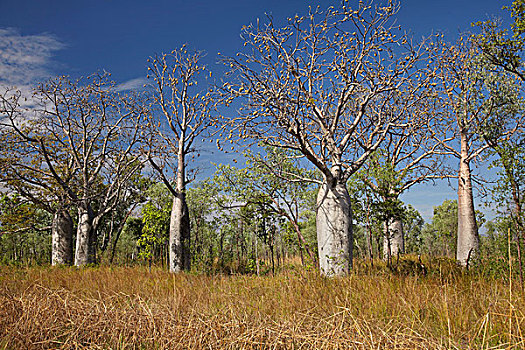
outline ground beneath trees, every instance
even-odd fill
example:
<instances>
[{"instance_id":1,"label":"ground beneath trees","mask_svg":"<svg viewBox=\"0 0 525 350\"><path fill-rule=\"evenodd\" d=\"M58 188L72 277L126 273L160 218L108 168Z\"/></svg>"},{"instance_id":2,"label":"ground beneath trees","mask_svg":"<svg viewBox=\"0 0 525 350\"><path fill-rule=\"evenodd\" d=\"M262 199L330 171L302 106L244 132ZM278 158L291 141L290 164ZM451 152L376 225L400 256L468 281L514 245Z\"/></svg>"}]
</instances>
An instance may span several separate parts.
<instances>
[{"instance_id":1,"label":"ground beneath trees","mask_svg":"<svg viewBox=\"0 0 525 350\"><path fill-rule=\"evenodd\" d=\"M524 347L525 303L519 283L515 282L511 294L508 281L449 271L422 276L393 274L385 271L357 271L345 278L325 279L312 272L304 272L299 268L280 273L276 276L235 276L179 274L173 275L159 268L149 271L143 267L125 268L24 268L0 267L0 349L266 349L469 349L510 348L519 349Z\"/></svg>"}]
</instances>

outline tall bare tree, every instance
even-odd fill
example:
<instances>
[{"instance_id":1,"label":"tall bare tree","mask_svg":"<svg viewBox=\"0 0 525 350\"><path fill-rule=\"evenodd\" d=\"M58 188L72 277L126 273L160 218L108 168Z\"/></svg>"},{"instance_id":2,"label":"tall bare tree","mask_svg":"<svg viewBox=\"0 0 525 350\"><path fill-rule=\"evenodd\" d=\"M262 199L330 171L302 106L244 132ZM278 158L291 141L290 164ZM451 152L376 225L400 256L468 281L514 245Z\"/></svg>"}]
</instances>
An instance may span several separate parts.
<instances>
[{"instance_id":1,"label":"tall bare tree","mask_svg":"<svg viewBox=\"0 0 525 350\"><path fill-rule=\"evenodd\" d=\"M185 46L166 54L162 54L149 59L148 77L154 80L154 103L160 111L160 119L157 114L153 123L154 129L152 136L150 149L148 156L150 163L174 197L170 223L169 246L169 269L173 272L190 269L190 225L189 214L186 201L186 187L189 179L192 175L187 173L187 163L191 154L195 149L197 139L212 125L211 114L214 108L214 100L209 87L200 87L206 83L206 77L211 77L211 72L201 63L204 56L203 52L188 52ZM170 174L174 174L175 179L174 184L170 179ZM176 162L171 162L173 156Z\"/></svg>"},{"instance_id":2,"label":"tall bare tree","mask_svg":"<svg viewBox=\"0 0 525 350\"><path fill-rule=\"evenodd\" d=\"M339 8L311 9L307 15L290 17L284 27L277 27L271 17L243 28L242 37L247 48L235 57L225 59L225 63L231 67L231 80L222 87L232 98L241 97L244 102L237 117L227 118L232 137L255 140L270 146L290 149L300 152L308 162L322 173L317 204L317 231L320 268L325 275L341 275L348 272L352 262L352 218L349 194L346 185L350 176L357 171L380 145L394 126L400 127L405 119L406 107L398 103L401 97L416 96L427 83L426 66L419 67L427 53L421 43L416 43L395 24L395 18L399 5L392 1L383 6L360 2L355 8L350 8L346 0Z\"/></svg>"},{"instance_id":3,"label":"tall bare tree","mask_svg":"<svg viewBox=\"0 0 525 350\"><path fill-rule=\"evenodd\" d=\"M511 138L524 124L519 115L511 111L517 105L520 88L516 81L481 55L481 52L473 37L464 37L452 45L440 42L436 43L439 59L435 62L439 65L440 87L443 98L443 133L447 142L443 142L446 152L459 160L458 183L458 230L456 258L461 265L468 266L469 262L479 252L479 240L478 225L476 221L473 190L473 178L471 163L481 159L491 143L497 144Z\"/></svg>"}]
</instances>

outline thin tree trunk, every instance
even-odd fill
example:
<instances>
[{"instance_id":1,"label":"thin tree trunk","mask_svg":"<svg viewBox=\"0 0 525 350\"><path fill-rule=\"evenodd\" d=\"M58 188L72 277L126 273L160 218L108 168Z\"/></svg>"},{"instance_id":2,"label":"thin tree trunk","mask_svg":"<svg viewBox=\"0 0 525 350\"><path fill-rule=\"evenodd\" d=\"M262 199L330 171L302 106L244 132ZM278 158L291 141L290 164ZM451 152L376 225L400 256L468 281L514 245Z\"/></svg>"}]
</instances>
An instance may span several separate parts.
<instances>
[{"instance_id":1,"label":"thin tree trunk","mask_svg":"<svg viewBox=\"0 0 525 350\"><path fill-rule=\"evenodd\" d=\"M370 260L371 266L373 266L373 250L372 231L371 226L369 222L368 222L366 228L367 226L367 250L368 256Z\"/></svg>"},{"instance_id":2,"label":"thin tree trunk","mask_svg":"<svg viewBox=\"0 0 525 350\"><path fill-rule=\"evenodd\" d=\"M259 256L258 249L258 244L257 235L255 235L255 252L256 270L257 276L261 275L260 274Z\"/></svg>"},{"instance_id":3,"label":"thin tree trunk","mask_svg":"<svg viewBox=\"0 0 525 350\"><path fill-rule=\"evenodd\" d=\"M314 266L318 267L318 263L314 253L313 253L301 232L298 222L294 220L290 220L293 226L298 238L300 249L301 247L301 259L303 259L302 252L302 250L303 246L305 250L312 260Z\"/></svg>"},{"instance_id":4,"label":"thin tree trunk","mask_svg":"<svg viewBox=\"0 0 525 350\"><path fill-rule=\"evenodd\" d=\"M129 217L137 205L138 204L134 204L130 210L127 213L120 225L114 240L112 241L111 245L111 254L109 262L110 265L113 264L115 254L117 245L118 242L122 232Z\"/></svg>"},{"instance_id":5,"label":"thin tree trunk","mask_svg":"<svg viewBox=\"0 0 525 350\"><path fill-rule=\"evenodd\" d=\"M519 270L521 287L523 290L524 286L523 281L524 280L523 271L523 265L521 251L521 243L520 243L523 239L522 233L521 229L522 229L521 225L516 225L517 227L517 242L516 240L518 256Z\"/></svg>"},{"instance_id":6,"label":"thin tree trunk","mask_svg":"<svg viewBox=\"0 0 525 350\"><path fill-rule=\"evenodd\" d=\"M305 265L306 267L303 255L303 249L301 243L299 243L299 252L300 256L301 264L304 268Z\"/></svg>"},{"instance_id":7,"label":"thin tree trunk","mask_svg":"<svg viewBox=\"0 0 525 350\"><path fill-rule=\"evenodd\" d=\"M348 273L352 265L352 251L353 247L352 226L352 218L350 197L345 184L338 182L334 184L330 184L325 180L319 191L317 199L316 222L319 256L319 261L321 273L328 276L341 276Z\"/></svg>"},{"instance_id":8,"label":"thin tree trunk","mask_svg":"<svg viewBox=\"0 0 525 350\"><path fill-rule=\"evenodd\" d=\"M221 270L224 266L224 231L222 230L220 231L219 246L219 264L221 268Z\"/></svg>"},{"instance_id":9,"label":"thin tree trunk","mask_svg":"<svg viewBox=\"0 0 525 350\"><path fill-rule=\"evenodd\" d=\"M269 241L270 254L272 267L272 275L275 275L275 259L274 255L275 245L275 227L276 226L272 225L269 231L270 234Z\"/></svg>"},{"instance_id":10,"label":"thin tree trunk","mask_svg":"<svg viewBox=\"0 0 525 350\"><path fill-rule=\"evenodd\" d=\"M68 265L72 264L73 260L73 221L67 210L57 210L54 214L52 225L52 265Z\"/></svg>"},{"instance_id":11,"label":"thin tree trunk","mask_svg":"<svg viewBox=\"0 0 525 350\"><path fill-rule=\"evenodd\" d=\"M519 266L520 280L522 290L523 288L523 266L522 261L520 239L523 239L524 232L523 227L522 212L522 208L520 196L520 187L512 171L511 167L505 159L505 158L498 149L498 153L503 161L504 169L509 180L511 185L511 191L515 207L517 236L517 249Z\"/></svg>"},{"instance_id":12,"label":"thin tree trunk","mask_svg":"<svg viewBox=\"0 0 525 350\"><path fill-rule=\"evenodd\" d=\"M458 185L458 229L456 259L460 265L466 267L471 259L477 255L479 251L479 238L477 222L476 221L471 178L471 173L469 161L467 158L468 154L468 144L466 135L462 132L461 137L461 154L459 174Z\"/></svg>"}]
</instances>

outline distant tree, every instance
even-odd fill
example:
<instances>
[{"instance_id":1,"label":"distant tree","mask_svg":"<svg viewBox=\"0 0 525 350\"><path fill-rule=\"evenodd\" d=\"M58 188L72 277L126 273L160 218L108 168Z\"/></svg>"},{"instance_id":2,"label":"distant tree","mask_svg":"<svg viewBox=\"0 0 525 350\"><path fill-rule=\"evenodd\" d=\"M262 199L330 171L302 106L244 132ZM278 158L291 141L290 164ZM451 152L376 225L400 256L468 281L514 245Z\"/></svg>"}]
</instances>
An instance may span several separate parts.
<instances>
[{"instance_id":1,"label":"distant tree","mask_svg":"<svg viewBox=\"0 0 525 350\"><path fill-rule=\"evenodd\" d=\"M427 252L433 255L440 255L449 257L453 257L456 247L457 235L459 234L458 227L458 204L457 200L445 200L441 205L434 207L433 216L431 223L425 225L421 234L423 246ZM485 220L483 214L477 210L475 212L477 222L479 226L482 226ZM475 258L472 256L468 258ZM468 260L472 263L471 259Z\"/></svg>"},{"instance_id":2,"label":"distant tree","mask_svg":"<svg viewBox=\"0 0 525 350\"><path fill-rule=\"evenodd\" d=\"M431 254L452 257L454 256L458 227L457 223L458 219L457 211L458 213L457 200L445 200L441 205L434 207L432 221L424 230L424 238L428 250Z\"/></svg>"},{"instance_id":3,"label":"distant tree","mask_svg":"<svg viewBox=\"0 0 525 350\"><path fill-rule=\"evenodd\" d=\"M151 181L138 172L130 178L126 185L125 193L110 214L106 215L99 225L99 242L98 247L101 256L101 260L104 259L111 265L115 255L116 249L124 229L128 222L128 220L146 200L145 194L149 186L151 186Z\"/></svg>"},{"instance_id":4,"label":"distant tree","mask_svg":"<svg viewBox=\"0 0 525 350\"><path fill-rule=\"evenodd\" d=\"M240 98L243 102L237 117L226 118L231 138L248 140L265 145L296 151L322 174L317 206L317 231L319 258L322 273L328 275L342 275L348 272L352 262L352 220L350 198L346 185L348 180L380 145L394 126L402 127L407 111L406 102L424 98L422 91L427 85L426 51L422 44L416 43L395 25L395 15L400 5L389 1L385 6L361 2L354 8L349 8L346 1L342 6L325 10L313 9L306 15L289 18L284 26L277 28L270 16L265 23L244 27L242 37L247 48L236 56L223 60L230 68L230 80L223 85L223 90L230 99Z\"/></svg>"},{"instance_id":5,"label":"distant tree","mask_svg":"<svg viewBox=\"0 0 525 350\"><path fill-rule=\"evenodd\" d=\"M303 211L308 208L313 183L307 180L315 178L315 174L298 166L296 154L279 148L265 147L261 153L256 154L247 151L243 154L246 159L246 166L241 168L225 165L219 165L216 174L218 178L214 181L222 183L221 190L230 195L241 205L258 205L264 210L270 211L276 216L286 220L294 231L301 250L304 249L315 264L316 260L313 249L306 241L300 227L303 220Z\"/></svg>"},{"instance_id":6,"label":"distant tree","mask_svg":"<svg viewBox=\"0 0 525 350\"><path fill-rule=\"evenodd\" d=\"M435 103L435 98L428 98L411 106L412 112L407 115L406 125L403 132L399 133L394 131L388 135L380 150L375 153L357 174L359 179L374 192L385 214L383 248L383 257L387 260L405 251L405 244L403 222L404 207L398 198L401 194L418 184L445 177L447 175L442 155L444 149L441 145L442 139L438 139L434 130L435 125L439 123L439 114L435 112L439 107Z\"/></svg>"},{"instance_id":7,"label":"distant tree","mask_svg":"<svg viewBox=\"0 0 525 350\"><path fill-rule=\"evenodd\" d=\"M152 124L153 129L148 157L151 165L173 196L173 203L171 212L169 248L169 270L173 272L190 269L191 260L190 253L190 221L186 198L186 188L189 181L187 170L188 157L195 151L196 141L212 124L211 114L214 108L215 102L209 87L205 85L205 76L211 77L211 72L201 63L204 56L203 52L188 52L184 46L169 53L155 56L148 60L148 77L153 80L153 93L154 105L161 113L154 113ZM175 181L171 181L170 174L174 174Z\"/></svg>"},{"instance_id":8,"label":"distant tree","mask_svg":"<svg viewBox=\"0 0 525 350\"><path fill-rule=\"evenodd\" d=\"M488 202L492 204L497 204L496 209L501 218L506 218L508 223L512 226L512 233L516 240L520 272L522 275L522 250L525 238L525 217L524 209L525 201L523 193L523 189L525 186L525 158L524 141L520 134L519 136L505 142L499 143L493 142L489 139L492 151L496 157L491 164L492 167L498 169L498 179L496 184L492 189L492 199Z\"/></svg>"},{"instance_id":9,"label":"distant tree","mask_svg":"<svg viewBox=\"0 0 525 350\"><path fill-rule=\"evenodd\" d=\"M213 176L203 181L194 184L187 191L187 200L190 217L191 233L191 240L192 264L202 271L206 271L213 267L214 261L217 235L215 222L220 210L217 205L217 197L220 184L213 184Z\"/></svg>"},{"instance_id":10,"label":"distant tree","mask_svg":"<svg viewBox=\"0 0 525 350\"><path fill-rule=\"evenodd\" d=\"M476 23L481 29L481 33L476 38L476 42L486 60L503 72L507 72L514 76L523 83L525 79L523 56L525 45L525 0L514 0L510 7L504 6L508 9L513 20L509 30L503 26L501 21L493 19ZM522 208L522 197L520 189L523 158L522 146L524 137L515 137L505 142L498 141L499 128L492 127L489 133L485 136L494 154L499 157L493 164L502 168L501 176L498 185L495 190L496 197L504 202L508 202L508 198L512 198L513 212L512 218L517 229L517 244L520 263L520 271L522 275L521 249L525 236ZM523 114L523 84L520 88L520 100L514 113Z\"/></svg>"},{"instance_id":11,"label":"distant tree","mask_svg":"<svg viewBox=\"0 0 525 350\"><path fill-rule=\"evenodd\" d=\"M408 253L421 253L422 239L421 235L424 224L424 220L418 210L414 209L410 204L406 206L405 210L404 231L406 232L405 239L405 251Z\"/></svg>"},{"instance_id":12,"label":"distant tree","mask_svg":"<svg viewBox=\"0 0 525 350\"><path fill-rule=\"evenodd\" d=\"M167 257L164 251L168 246L172 196L170 192L163 183L157 183L150 186L145 194L148 200L141 208L142 223L141 230L141 236L137 243L140 249L140 256L151 263L152 262L160 259L162 261Z\"/></svg>"},{"instance_id":13,"label":"distant tree","mask_svg":"<svg viewBox=\"0 0 525 350\"><path fill-rule=\"evenodd\" d=\"M119 264L134 262L138 256L138 247L137 243L142 234L143 223L141 218L133 216L129 216L126 221L119 238L118 243L113 245L111 249L110 264L118 263Z\"/></svg>"},{"instance_id":14,"label":"distant tree","mask_svg":"<svg viewBox=\"0 0 525 350\"><path fill-rule=\"evenodd\" d=\"M52 228L49 224L50 220L50 214L43 210L38 206L15 193L0 195L0 263L35 263L42 264L49 263L51 255L51 247L49 233Z\"/></svg>"}]
</instances>

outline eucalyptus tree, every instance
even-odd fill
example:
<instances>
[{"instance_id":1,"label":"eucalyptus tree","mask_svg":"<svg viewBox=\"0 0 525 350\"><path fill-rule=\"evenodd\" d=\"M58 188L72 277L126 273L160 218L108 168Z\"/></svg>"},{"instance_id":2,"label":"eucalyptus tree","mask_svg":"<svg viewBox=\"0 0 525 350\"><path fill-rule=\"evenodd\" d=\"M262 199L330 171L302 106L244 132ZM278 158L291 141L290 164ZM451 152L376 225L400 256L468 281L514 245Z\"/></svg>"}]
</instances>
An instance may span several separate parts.
<instances>
[{"instance_id":1,"label":"eucalyptus tree","mask_svg":"<svg viewBox=\"0 0 525 350\"><path fill-rule=\"evenodd\" d=\"M150 186L146 192L148 200L141 208L142 223L141 236L137 243L140 249L140 256L148 260L150 264L153 260L158 260L159 256L163 260L167 258L169 235L170 216L172 203L172 195L163 183L155 183Z\"/></svg>"},{"instance_id":2,"label":"eucalyptus tree","mask_svg":"<svg viewBox=\"0 0 525 350\"><path fill-rule=\"evenodd\" d=\"M479 250L479 242L478 225L476 221L473 192L471 162L481 160L492 143L506 142L522 128L523 122L515 110L518 104L520 87L513 78L486 60L472 37L464 37L452 46L437 42L440 87L443 106L441 113L444 121L440 130L436 134L442 133L444 142L442 144L448 154L453 156L459 160L458 185L458 229L456 258L461 265L466 266L468 262Z\"/></svg>"},{"instance_id":3,"label":"eucalyptus tree","mask_svg":"<svg viewBox=\"0 0 525 350\"><path fill-rule=\"evenodd\" d=\"M49 263L49 259L52 254L49 233L52 228L49 224L52 219L50 214L33 203L16 193L11 192L0 195L0 263L4 264L13 263L17 264L24 263L35 263L42 264Z\"/></svg>"},{"instance_id":4,"label":"eucalyptus tree","mask_svg":"<svg viewBox=\"0 0 525 350\"><path fill-rule=\"evenodd\" d=\"M492 153L497 157L493 159L491 166L498 169L498 178L496 184L492 189L492 203L496 203L497 207L496 211L503 217L507 217L509 222L513 225L512 230L516 235L520 273L520 277L522 274L522 247L524 243L525 235L525 220L524 209L525 201L523 193L523 188L525 185L525 159L524 140L521 134L504 142L499 143L492 138L488 138Z\"/></svg>"},{"instance_id":5,"label":"eucalyptus tree","mask_svg":"<svg viewBox=\"0 0 525 350\"><path fill-rule=\"evenodd\" d=\"M153 103L159 112L154 114L153 128L148 156L149 161L162 181L173 195L173 203L171 213L169 241L169 269L173 272L189 269L191 260L190 253L190 224L189 213L186 201L186 187L192 175L187 172L187 163L190 157L195 150L197 140L213 123L211 116L214 109L215 103L210 87L206 85L206 77L213 75L202 62L205 53L199 52L189 52L184 45L179 49L149 58L148 75L153 81ZM174 173L174 184L169 178Z\"/></svg>"},{"instance_id":6,"label":"eucalyptus tree","mask_svg":"<svg viewBox=\"0 0 525 350\"><path fill-rule=\"evenodd\" d=\"M513 0L511 7L503 7L510 10L510 15L514 21L511 25L510 30L503 28L501 20L497 19L491 19L476 23L482 32L477 36L477 45L482 51L485 58L492 64L501 68L505 71L509 72L517 76L520 80L525 81L525 74L523 60L523 52L525 48L525 0Z\"/></svg>"},{"instance_id":7,"label":"eucalyptus tree","mask_svg":"<svg viewBox=\"0 0 525 350\"><path fill-rule=\"evenodd\" d=\"M140 95L121 95L115 91L115 83L109 80L109 75L105 73L74 80L64 76L55 78L38 85L35 89L33 98L39 103L24 114L11 115L6 124L17 138L16 142L31 150L37 155L33 158L22 157L16 165L26 172L18 179L26 185L40 187L49 187L46 183L31 178L31 173L36 174L37 178L44 178L60 189L61 196L77 208L78 214L75 255L75 265L80 266L95 262L96 232L101 220L117 206L122 199L128 195L128 182L134 174L141 170L142 166L140 155L142 125L147 113Z\"/></svg>"},{"instance_id":8,"label":"eucalyptus tree","mask_svg":"<svg viewBox=\"0 0 525 350\"><path fill-rule=\"evenodd\" d=\"M503 28L501 21L497 20L489 20L477 23L482 31L476 38L476 43L482 52L485 59L505 72L509 72L522 82L525 82L525 75L523 58L523 53L525 46L525 0L514 0L509 8L513 21L510 30ZM522 211L523 201L521 190L523 182L522 176L523 164L523 136L519 135L506 141L502 142L492 135L485 135L493 153L498 157L494 161L493 165L501 168L500 178L494 192L496 201L500 203L509 202L507 198L511 198L514 222L519 232L517 241L525 239L525 225ZM523 113L523 103L521 99L515 113Z\"/></svg>"},{"instance_id":9,"label":"eucalyptus tree","mask_svg":"<svg viewBox=\"0 0 525 350\"><path fill-rule=\"evenodd\" d=\"M296 153L278 148L266 147L257 152L245 151L243 154L246 160L246 166L242 168L226 165L218 165L214 181L221 184L220 194L231 196L235 202L242 206L257 205L265 211L271 212L274 216L283 218L291 225L300 245L299 249L304 249L314 264L316 261L315 252L306 241L300 227L304 218L303 211L307 209L313 189L311 179L315 179L315 173L299 166Z\"/></svg>"},{"instance_id":10,"label":"eucalyptus tree","mask_svg":"<svg viewBox=\"0 0 525 350\"><path fill-rule=\"evenodd\" d=\"M340 7L330 7L326 10L312 9L304 16L297 15L289 18L284 26L278 27L270 16L264 21L244 27L241 35L246 48L234 57L225 58L224 62L230 67L229 80L223 86L223 91L229 95L228 103L237 98L243 101L238 116L227 117L226 123L231 129L228 135L239 140L250 140L274 147L297 151L307 162L321 173L322 180L314 180L319 186L316 218L319 258L322 273L328 275L341 275L348 272L352 262L352 218L349 195L346 184L350 176L356 172L382 143L393 126L401 127L405 119L406 110L404 105L397 104L401 96L406 100L421 98L420 91L429 81L425 64L427 52L423 43L416 43L395 24L395 17L400 5L390 0L385 6L361 2L352 9L345 0Z\"/></svg>"}]
</instances>

